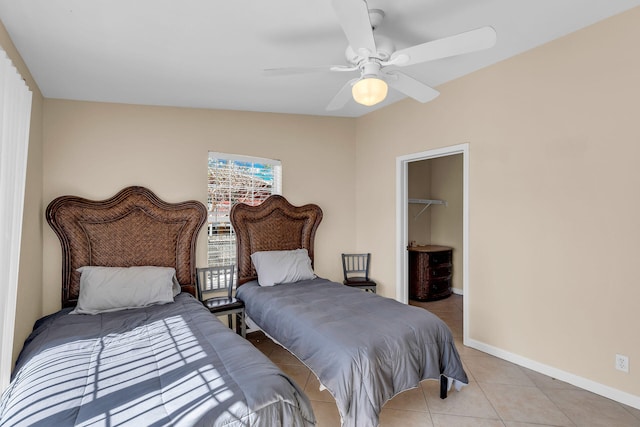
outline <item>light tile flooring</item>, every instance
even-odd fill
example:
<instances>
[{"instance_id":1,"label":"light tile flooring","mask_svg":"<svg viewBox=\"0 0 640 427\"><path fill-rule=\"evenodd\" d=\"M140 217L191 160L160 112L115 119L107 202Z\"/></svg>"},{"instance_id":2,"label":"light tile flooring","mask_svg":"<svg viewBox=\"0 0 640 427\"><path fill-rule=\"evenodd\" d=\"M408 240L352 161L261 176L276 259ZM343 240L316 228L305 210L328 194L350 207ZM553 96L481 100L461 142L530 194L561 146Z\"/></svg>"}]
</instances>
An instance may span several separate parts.
<instances>
[{"instance_id":1,"label":"light tile flooring","mask_svg":"<svg viewBox=\"0 0 640 427\"><path fill-rule=\"evenodd\" d=\"M451 391L447 399L441 400L439 396L439 385L437 381L423 381L419 387L397 395L384 406L380 418L380 427L530 427L553 426L590 427L640 427L640 410L626 406L554 379L464 346L462 342L462 296L454 295L444 300L423 303L410 302L428 309L443 319L453 332L470 384L459 392ZM249 340L301 386L311 401L320 427L340 427L340 418L333 397L326 391L319 391L319 383L315 376L296 358L287 351L267 338L260 332L248 334Z\"/></svg>"}]
</instances>

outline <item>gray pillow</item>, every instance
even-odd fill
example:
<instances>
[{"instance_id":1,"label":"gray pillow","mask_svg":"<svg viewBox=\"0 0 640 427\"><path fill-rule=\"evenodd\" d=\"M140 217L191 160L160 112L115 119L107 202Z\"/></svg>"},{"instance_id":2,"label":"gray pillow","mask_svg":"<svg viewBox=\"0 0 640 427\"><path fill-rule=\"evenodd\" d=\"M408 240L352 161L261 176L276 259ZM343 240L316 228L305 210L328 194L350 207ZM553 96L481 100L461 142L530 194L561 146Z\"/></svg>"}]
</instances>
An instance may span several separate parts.
<instances>
[{"instance_id":1,"label":"gray pillow","mask_svg":"<svg viewBox=\"0 0 640 427\"><path fill-rule=\"evenodd\" d=\"M77 306L71 313L76 314L95 314L173 302L177 285L179 290L179 285L175 277L175 269L168 267L143 266L135 267L116 267L84 266L77 269L80 274L80 291Z\"/></svg>"},{"instance_id":2,"label":"gray pillow","mask_svg":"<svg viewBox=\"0 0 640 427\"><path fill-rule=\"evenodd\" d=\"M295 249L297 250L279 251L259 251L252 254L251 258L258 275L258 282L260 286L272 286L276 284L297 282L301 280L312 279L316 277L311 266L311 262L306 249Z\"/></svg>"}]
</instances>

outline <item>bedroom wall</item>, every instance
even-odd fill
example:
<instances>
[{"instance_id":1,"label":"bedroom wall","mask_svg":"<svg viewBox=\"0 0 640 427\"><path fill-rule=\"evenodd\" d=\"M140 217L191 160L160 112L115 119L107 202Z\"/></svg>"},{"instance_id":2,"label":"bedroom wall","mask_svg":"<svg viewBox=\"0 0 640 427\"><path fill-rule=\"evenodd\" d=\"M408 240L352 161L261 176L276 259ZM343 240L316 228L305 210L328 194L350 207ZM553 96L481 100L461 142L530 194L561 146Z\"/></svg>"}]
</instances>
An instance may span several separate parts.
<instances>
[{"instance_id":1,"label":"bedroom wall","mask_svg":"<svg viewBox=\"0 0 640 427\"><path fill-rule=\"evenodd\" d=\"M407 224L407 242L415 241L417 245L424 245L431 242L431 210L429 207L420 214L425 205L419 204L409 204L407 210L408 219ZM407 174L408 198L427 199L431 198L431 163L427 161L409 163Z\"/></svg>"},{"instance_id":2,"label":"bedroom wall","mask_svg":"<svg viewBox=\"0 0 640 427\"><path fill-rule=\"evenodd\" d=\"M539 370L556 373L573 382L640 408L640 368L640 342L637 338L639 287L637 282L640 200L637 195L640 184L640 128L638 122L640 91L640 56L635 54L640 36L640 7L440 87L441 96L427 105L405 100L357 119L356 156L357 248L371 250L375 259L387 259L386 263L376 263L374 275L384 295L395 296L396 258L395 235L396 157L466 142L470 143L470 270L468 302L469 337L475 345ZM613 369L615 353L629 355L631 371L627 374Z\"/></svg>"},{"instance_id":3,"label":"bedroom wall","mask_svg":"<svg viewBox=\"0 0 640 427\"><path fill-rule=\"evenodd\" d=\"M42 204L42 121L43 96L20 55L17 51L3 24L0 21L0 44L18 70L32 92L32 104L25 191L22 233L14 339L13 360L15 361L24 341L30 332L34 323L42 314L42 231L41 220L43 211Z\"/></svg>"},{"instance_id":4,"label":"bedroom wall","mask_svg":"<svg viewBox=\"0 0 640 427\"><path fill-rule=\"evenodd\" d=\"M340 252L352 250L355 242L355 176L355 121L351 119L290 115L128 105L45 99L44 107L44 206L56 197L71 194L93 199L109 198L126 185L140 185L148 187L163 199L172 202L194 199L206 203L207 191L207 152L214 151L280 159L283 166L283 194L293 204L317 203L325 212L316 237L316 271L319 276L342 281ZM59 241L42 217L44 232L44 313L51 313L60 307L61 254ZM198 244L197 265L206 265L206 235L203 227Z\"/></svg>"}]
</instances>

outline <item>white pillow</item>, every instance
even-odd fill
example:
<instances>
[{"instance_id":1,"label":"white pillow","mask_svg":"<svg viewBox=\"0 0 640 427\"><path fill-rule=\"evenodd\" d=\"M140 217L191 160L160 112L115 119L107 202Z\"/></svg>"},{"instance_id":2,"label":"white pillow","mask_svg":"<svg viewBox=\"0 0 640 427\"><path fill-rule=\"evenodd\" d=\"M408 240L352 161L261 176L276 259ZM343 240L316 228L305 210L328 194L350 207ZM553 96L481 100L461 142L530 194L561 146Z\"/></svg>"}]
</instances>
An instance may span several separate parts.
<instances>
[{"instance_id":1,"label":"white pillow","mask_svg":"<svg viewBox=\"0 0 640 427\"><path fill-rule=\"evenodd\" d=\"M71 313L78 314L93 314L174 302L175 285L180 286L175 277L175 268L146 266L134 267L114 267L84 266L77 269L80 274L80 290L77 306Z\"/></svg>"},{"instance_id":2,"label":"white pillow","mask_svg":"<svg viewBox=\"0 0 640 427\"><path fill-rule=\"evenodd\" d=\"M276 284L287 283L291 283L307 279L312 279L316 277L311 266L311 262L306 248L286 251L260 251L252 254L251 258L258 275L258 282L260 286L272 286Z\"/></svg>"}]
</instances>

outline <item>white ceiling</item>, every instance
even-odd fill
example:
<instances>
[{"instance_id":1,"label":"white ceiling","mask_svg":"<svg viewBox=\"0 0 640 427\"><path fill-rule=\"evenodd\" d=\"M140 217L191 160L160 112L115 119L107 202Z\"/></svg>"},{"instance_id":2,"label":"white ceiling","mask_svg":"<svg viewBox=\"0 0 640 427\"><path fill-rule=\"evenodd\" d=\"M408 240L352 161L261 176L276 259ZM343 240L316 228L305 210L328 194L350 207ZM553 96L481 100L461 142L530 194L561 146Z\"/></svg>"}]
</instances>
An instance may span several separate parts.
<instances>
[{"instance_id":1,"label":"white ceiling","mask_svg":"<svg viewBox=\"0 0 640 427\"><path fill-rule=\"evenodd\" d=\"M324 72L286 76L263 76L262 69L276 67L345 64L344 53L347 42L329 0L214 1L203 0L0 0L0 17L45 97L52 98L137 104L356 117L405 97L390 89L387 101L374 107L362 107L352 101L339 111L326 112L325 107L346 81L352 78L352 74ZM498 35L497 45L491 49L404 68L403 72L434 87L572 32L640 4L639 0L369 0L368 7L384 9L386 17L376 31L392 38L399 49L488 25L494 27Z\"/></svg>"}]
</instances>

